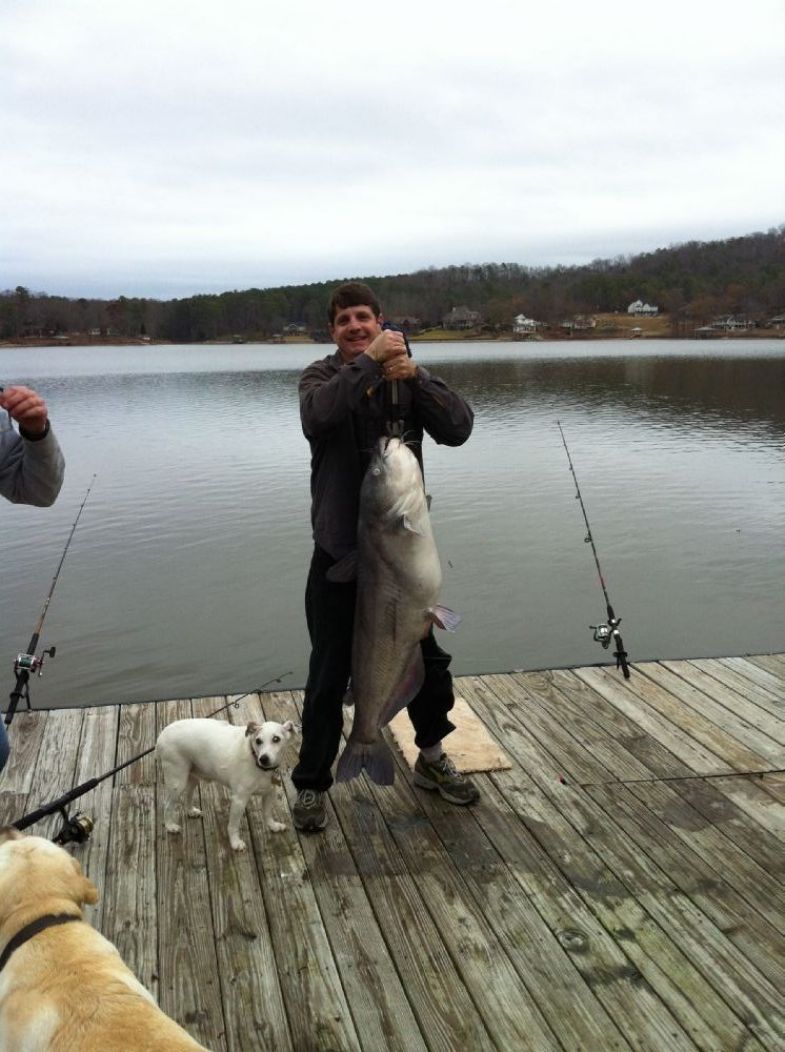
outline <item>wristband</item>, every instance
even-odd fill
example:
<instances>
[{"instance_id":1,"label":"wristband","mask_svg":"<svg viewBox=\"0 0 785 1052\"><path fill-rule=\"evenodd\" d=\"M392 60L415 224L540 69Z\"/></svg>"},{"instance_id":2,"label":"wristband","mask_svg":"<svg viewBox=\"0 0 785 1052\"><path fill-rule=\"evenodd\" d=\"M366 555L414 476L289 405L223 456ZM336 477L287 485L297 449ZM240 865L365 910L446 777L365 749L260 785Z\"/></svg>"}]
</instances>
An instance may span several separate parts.
<instances>
[{"instance_id":1,"label":"wristband","mask_svg":"<svg viewBox=\"0 0 785 1052\"><path fill-rule=\"evenodd\" d=\"M47 418L44 429L41 433L33 434L27 431L23 426L19 425L19 434L27 441L34 442L42 440L49 434L50 428L50 423L48 418Z\"/></svg>"}]
</instances>

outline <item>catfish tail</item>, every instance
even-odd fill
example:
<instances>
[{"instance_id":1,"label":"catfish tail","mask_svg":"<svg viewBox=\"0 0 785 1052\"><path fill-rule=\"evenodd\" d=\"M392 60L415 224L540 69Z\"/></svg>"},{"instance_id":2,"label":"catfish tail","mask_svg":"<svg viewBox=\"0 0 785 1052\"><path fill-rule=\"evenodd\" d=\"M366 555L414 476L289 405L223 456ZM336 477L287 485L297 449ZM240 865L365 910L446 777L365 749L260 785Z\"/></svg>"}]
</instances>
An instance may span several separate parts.
<instances>
[{"instance_id":1,"label":"catfish tail","mask_svg":"<svg viewBox=\"0 0 785 1052\"><path fill-rule=\"evenodd\" d=\"M379 785L392 785L394 781L394 761L391 751L384 739L380 738L375 742L368 744L349 740L339 760L336 772L336 782L349 781L359 776L364 768L373 782Z\"/></svg>"}]
</instances>

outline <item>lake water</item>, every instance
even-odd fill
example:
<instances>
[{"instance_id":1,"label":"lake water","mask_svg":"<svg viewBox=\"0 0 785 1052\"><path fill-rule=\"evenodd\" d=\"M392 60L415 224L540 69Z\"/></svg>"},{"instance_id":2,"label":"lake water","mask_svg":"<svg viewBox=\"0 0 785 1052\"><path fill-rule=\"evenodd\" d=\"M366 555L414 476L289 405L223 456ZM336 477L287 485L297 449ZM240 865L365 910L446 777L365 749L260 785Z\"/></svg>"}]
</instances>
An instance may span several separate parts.
<instances>
[{"instance_id":1,"label":"lake water","mask_svg":"<svg viewBox=\"0 0 785 1052\"><path fill-rule=\"evenodd\" d=\"M605 619L604 602L557 422L564 427L607 584L631 661L785 650L785 341L719 341L416 344L415 357L468 398L476 411L475 433L462 449L439 448L426 438L424 456L435 532L444 568L443 602L464 615L460 629L446 640L457 674L562 666L613 660L593 639L589 626ZM57 645L57 655L30 684L34 707L98 704L248 691L286 671L285 689L304 685L308 652L302 596L311 549L309 521L309 449L298 424L297 377L304 364L331 351L327 346L245 346L0 349L0 384L29 383L45 396L67 460L66 484L54 508L43 510L0 504L4 535L0 560L0 658L10 693L13 657L27 646L76 515L93 475L95 480L43 625L42 646Z\"/></svg>"}]
</instances>

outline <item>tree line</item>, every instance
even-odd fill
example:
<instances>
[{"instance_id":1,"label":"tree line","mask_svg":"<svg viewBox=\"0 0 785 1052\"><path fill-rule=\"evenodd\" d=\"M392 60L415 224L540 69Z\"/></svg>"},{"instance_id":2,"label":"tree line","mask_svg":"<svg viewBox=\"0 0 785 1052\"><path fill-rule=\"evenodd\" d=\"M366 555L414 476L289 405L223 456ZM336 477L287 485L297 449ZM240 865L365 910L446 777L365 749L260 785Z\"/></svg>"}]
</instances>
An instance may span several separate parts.
<instances>
[{"instance_id":1,"label":"tree line","mask_svg":"<svg viewBox=\"0 0 785 1052\"><path fill-rule=\"evenodd\" d=\"M514 317L521 313L553 327L576 315L626 311L629 303L640 298L668 314L674 335L723 315L742 316L759 324L785 311L785 224L768 231L712 242L691 241L643 254L596 261L584 266L529 267L518 263L467 264L425 269L408 274L360 277L376 290L387 317L425 329L437 327L454 306L478 310L488 331L509 331ZM119 296L115 299L69 298L31 291L21 286L0 293L0 339L73 333L145 337L183 343L229 338L268 339L298 325L316 339L327 339L326 306L331 290L347 278L309 284L198 295L170 300Z\"/></svg>"}]
</instances>

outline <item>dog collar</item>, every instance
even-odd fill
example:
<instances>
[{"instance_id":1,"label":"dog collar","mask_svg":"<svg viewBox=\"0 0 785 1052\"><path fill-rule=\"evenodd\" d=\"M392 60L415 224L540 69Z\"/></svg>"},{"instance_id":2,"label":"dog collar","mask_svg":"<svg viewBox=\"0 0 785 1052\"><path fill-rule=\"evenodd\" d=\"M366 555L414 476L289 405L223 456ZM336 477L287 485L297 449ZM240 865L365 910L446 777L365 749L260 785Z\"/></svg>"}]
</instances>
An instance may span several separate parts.
<instances>
[{"instance_id":1,"label":"dog collar","mask_svg":"<svg viewBox=\"0 0 785 1052\"><path fill-rule=\"evenodd\" d=\"M58 914L49 914L41 917L25 926L11 938L0 956L0 972L4 967L14 951L35 935L48 928L69 922L82 920L81 915Z\"/></svg>"}]
</instances>

